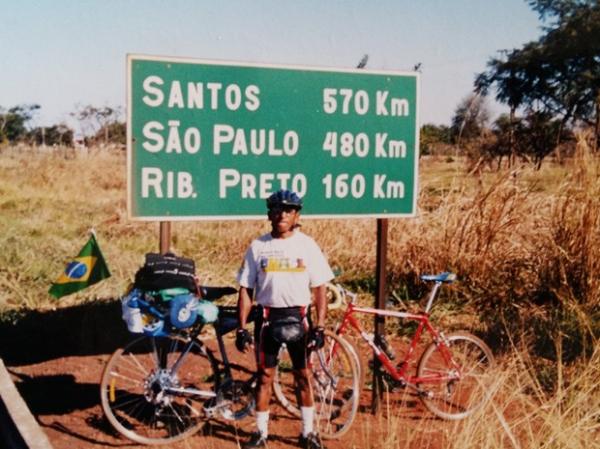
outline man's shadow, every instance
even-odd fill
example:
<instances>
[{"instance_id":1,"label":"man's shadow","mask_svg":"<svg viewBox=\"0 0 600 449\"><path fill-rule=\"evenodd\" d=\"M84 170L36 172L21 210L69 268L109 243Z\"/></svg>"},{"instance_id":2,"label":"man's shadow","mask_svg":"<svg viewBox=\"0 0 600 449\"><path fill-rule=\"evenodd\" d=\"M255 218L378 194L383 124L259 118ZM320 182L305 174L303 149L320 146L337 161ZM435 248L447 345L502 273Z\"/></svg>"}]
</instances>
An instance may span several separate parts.
<instances>
[{"instance_id":1,"label":"man's shadow","mask_svg":"<svg viewBox=\"0 0 600 449\"><path fill-rule=\"evenodd\" d=\"M132 338L121 318L121 306L119 300L100 300L91 303L49 311L36 311L16 312L10 317L4 317L0 322L0 355L6 366L18 366L38 363L67 356L106 354L111 353Z\"/></svg>"}]
</instances>

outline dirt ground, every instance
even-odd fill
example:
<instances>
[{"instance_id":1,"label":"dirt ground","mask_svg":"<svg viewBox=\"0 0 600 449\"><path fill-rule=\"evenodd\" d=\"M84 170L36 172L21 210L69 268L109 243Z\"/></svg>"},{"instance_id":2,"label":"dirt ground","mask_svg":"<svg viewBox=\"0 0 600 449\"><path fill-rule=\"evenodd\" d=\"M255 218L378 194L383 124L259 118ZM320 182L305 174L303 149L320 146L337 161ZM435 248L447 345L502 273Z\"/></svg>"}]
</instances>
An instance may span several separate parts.
<instances>
[{"instance_id":1,"label":"dirt ground","mask_svg":"<svg viewBox=\"0 0 600 449\"><path fill-rule=\"evenodd\" d=\"M118 434L105 419L100 404L99 385L103 369L111 353L131 338L120 321L114 319L120 312L118 303L102 303L42 313L35 312L19 321L18 325L0 324L0 353L21 395L56 449L76 449L141 448ZM364 389L361 394L359 412L350 431L338 440L327 440L325 444L328 449L405 448L426 448L437 449L443 447L447 426L453 425L432 416L410 392L403 390L384 400L378 414L371 414L372 391ZM168 446L174 449L232 449L240 447L254 429L254 418L250 416L240 421L211 420L201 432L180 443ZM270 435L270 449L296 448L301 423L274 402L271 408Z\"/></svg>"},{"instance_id":2,"label":"dirt ground","mask_svg":"<svg viewBox=\"0 0 600 449\"><path fill-rule=\"evenodd\" d=\"M99 401L99 382L104 365L108 359L108 355L68 356L29 365L8 367L18 389L41 426L48 436L55 449L99 449L144 447L132 443L115 432L104 417ZM436 448L442 447L444 423L428 414L415 397L405 392L392 395L393 399L401 402L391 404L394 411L391 415L386 412L389 404L383 403L379 414L373 415L371 411L371 390L364 390L361 397L361 405L352 429L338 440L326 440L326 447L330 449L340 449L380 447L384 441L402 441L402 447ZM251 416L235 423L223 420L213 420L198 434L180 443L168 446L175 449L184 448L228 449L238 448L254 428L254 420ZM296 447L300 424L298 419L291 416L274 402L271 409L270 435L270 448L277 449ZM407 427L413 428L408 442L405 431Z\"/></svg>"}]
</instances>

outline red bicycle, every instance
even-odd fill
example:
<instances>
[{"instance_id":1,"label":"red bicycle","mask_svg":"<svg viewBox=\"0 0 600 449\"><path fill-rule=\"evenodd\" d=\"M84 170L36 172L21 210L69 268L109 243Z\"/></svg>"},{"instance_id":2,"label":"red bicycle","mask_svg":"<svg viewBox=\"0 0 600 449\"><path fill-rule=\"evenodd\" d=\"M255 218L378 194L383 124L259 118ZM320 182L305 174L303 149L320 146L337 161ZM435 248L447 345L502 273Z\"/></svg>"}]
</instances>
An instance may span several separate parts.
<instances>
[{"instance_id":1,"label":"red bicycle","mask_svg":"<svg viewBox=\"0 0 600 449\"><path fill-rule=\"evenodd\" d=\"M488 398L494 360L491 350L481 339L466 332L456 332L445 334L434 327L430 319L430 312L443 284L450 284L457 278L454 273L445 272L435 275L423 275L420 279L433 283L425 308L417 313L361 307L356 304L356 294L337 286L348 305L342 319L336 330L337 335L342 336L351 328L355 329L361 337L372 349L387 376L396 386L413 388L422 402L432 413L441 418L452 420L462 419L472 414L482 406ZM383 335L370 335L362 329L356 314L368 314L414 321L418 324L402 360L399 364L392 361L395 357ZM430 334L432 341L423 352L417 366L416 375L412 375L408 372L422 336L426 332Z\"/></svg>"}]
</instances>

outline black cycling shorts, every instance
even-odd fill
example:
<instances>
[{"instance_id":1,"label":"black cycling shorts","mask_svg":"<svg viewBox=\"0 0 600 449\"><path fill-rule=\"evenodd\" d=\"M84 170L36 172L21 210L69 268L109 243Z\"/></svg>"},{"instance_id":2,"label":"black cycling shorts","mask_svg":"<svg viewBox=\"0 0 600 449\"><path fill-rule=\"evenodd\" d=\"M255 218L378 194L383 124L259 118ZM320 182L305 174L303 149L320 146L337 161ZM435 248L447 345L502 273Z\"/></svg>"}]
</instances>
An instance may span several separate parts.
<instances>
[{"instance_id":1,"label":"black cycling shorts","mask_svg":"<svg viewBox=\"0 0 600 449\"><path fill-rule=\"evenodd\" d=\"M267 314L261 306L259 311L255 325L255 333L257 365L259 369L276 367L278 362L278 357L282 344L276 341L272 338L268 329L269 324L283 317L296 316L303 319L305 327L305 335L297 341L290 343L286 343L286 347L291 359L293 368L297 370L307 368L307 350L309 323L308 318L308 307L268 308ZM268 318L264 317L268 314Z\"/></svg>"}]
</instances>

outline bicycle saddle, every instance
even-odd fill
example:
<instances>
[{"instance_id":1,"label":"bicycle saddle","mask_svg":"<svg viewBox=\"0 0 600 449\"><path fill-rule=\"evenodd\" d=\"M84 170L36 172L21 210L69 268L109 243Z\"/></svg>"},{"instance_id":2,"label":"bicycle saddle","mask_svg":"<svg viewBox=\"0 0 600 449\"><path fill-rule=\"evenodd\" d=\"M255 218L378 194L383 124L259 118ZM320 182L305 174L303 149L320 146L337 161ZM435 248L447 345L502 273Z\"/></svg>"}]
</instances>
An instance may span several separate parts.
<instances>
[{"instance_id":1,"label":"bicycle saddle","mask_svg":"<svg viewBox=\"0 0 600 449\"><path fill-rule=\"evenodd\" d=\"M455 273L449 272L443 272L438 274L432 275L421 275L420 278L424 281L430 281L446 283L451 283L456 280L457 277Z\"/></svg>"}]
</instances>

